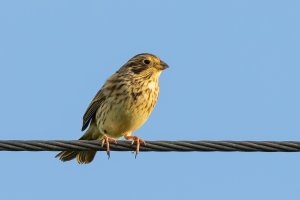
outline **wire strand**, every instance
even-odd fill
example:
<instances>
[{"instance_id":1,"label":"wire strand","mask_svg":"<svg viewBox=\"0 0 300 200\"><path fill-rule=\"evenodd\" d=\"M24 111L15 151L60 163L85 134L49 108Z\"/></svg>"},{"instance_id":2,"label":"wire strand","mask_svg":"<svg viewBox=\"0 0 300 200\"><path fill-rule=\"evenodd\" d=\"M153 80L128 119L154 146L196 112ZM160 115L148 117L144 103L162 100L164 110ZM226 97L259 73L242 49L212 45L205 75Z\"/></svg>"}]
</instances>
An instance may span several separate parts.
<instances>
[{"instance_id":1,"label":"wire strand","mask_svg":"<svg viewBox=\"0 0 300 200\"><path fill-rule=\"evenodd\" d=\"M152 151L163 152L190 152L194 151L203 152L212 152L216 151L223 152L300 152L300 141L146 141L146 145L141 144L140 149L141 152L148 152ZM101 146L99 141L73 140L68 141L64 140L0 140L0 151L60 151L71 150L76 151L89 150L106 151L106 146L102 147ZM110 142L110 151L135 151L136 145L132 145L130 141L124 141L120 140L115 144Z\"/></svg>"}]
</instances>

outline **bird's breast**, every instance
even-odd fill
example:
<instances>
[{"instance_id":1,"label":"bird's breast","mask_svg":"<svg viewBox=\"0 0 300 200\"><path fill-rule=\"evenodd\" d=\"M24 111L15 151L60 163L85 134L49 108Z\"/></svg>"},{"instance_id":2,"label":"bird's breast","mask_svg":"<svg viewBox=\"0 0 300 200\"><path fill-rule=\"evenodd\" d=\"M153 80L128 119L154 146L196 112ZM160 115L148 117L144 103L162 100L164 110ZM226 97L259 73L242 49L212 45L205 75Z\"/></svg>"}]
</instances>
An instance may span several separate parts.
<instances>
[{"instance_id":1,"label":"bird's breast","mask_svg":"<svg viewBox=\"0 0 300 200\"><path fill-rule=\"evenodd\" d=\"M101 132L107 132L105 133L114 137L120 137L127 134L130 134L136 130L145 123L152 111L156 103L158 96L159 92L159 88L157 83L153 82L149 82L142 87L127 87L129 88L121 93L117 99L113 94L106 99L105 103L107 108L106 114L99 114L98 117L100 119L96 120L99 121L98 125Z\"/></svg>"},{"instance_id":2,"label":"bird's breast","mask_svg":"<svg viewBox=\"0 0 300 200\"><path fill-rule=\"evenodd\" d=\"M155 90L156 86L157 88L155 81L152 81L148 83L148 89L153 90Z\"/></svg>"}]
</instances>

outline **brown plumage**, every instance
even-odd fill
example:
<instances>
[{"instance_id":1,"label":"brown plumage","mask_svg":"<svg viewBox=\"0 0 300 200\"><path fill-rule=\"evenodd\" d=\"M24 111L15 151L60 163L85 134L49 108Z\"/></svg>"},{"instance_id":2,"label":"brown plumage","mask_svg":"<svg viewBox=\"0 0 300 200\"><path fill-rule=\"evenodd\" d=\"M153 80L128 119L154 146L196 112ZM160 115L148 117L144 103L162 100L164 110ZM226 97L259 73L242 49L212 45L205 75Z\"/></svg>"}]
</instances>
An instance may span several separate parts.
<instances>
[{"instance_id":1,"label":"brown plumage","mask_svg":"<svg viewBox=\"0 0 300 200\"><path fill-rule=\"evenodd\" d=\"M140 54L133 57L114 74L109 78L91 102L83 117L82 132L89 126L89 128L79 140L98 140L107 145L107 153L109 157L109 143L114 142L121 137L128 139L132 139L137 145L136 153L138 154L140 142L144 142L138 137L130 135L146 122L156 103L159 92L159 87L158 80L162 71L168 67L168 65L156 56L148 53ZM90 163L93 159L97 151L64 151L55 156L64 161L68 161L76 158L79 163Z\"/></svg>"}]
</instances>

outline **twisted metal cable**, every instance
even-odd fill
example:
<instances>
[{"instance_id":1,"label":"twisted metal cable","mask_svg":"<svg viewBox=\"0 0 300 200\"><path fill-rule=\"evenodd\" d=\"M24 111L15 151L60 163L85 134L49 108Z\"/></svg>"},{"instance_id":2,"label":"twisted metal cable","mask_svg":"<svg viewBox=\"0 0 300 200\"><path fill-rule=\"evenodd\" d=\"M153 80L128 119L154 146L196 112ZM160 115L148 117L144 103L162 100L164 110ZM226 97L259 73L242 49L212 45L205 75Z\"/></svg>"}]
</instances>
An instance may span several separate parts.
<instances>
[{"instance_id":1,"label":"twisted metal cable","mask_svg":"<svg viewBox=\"0 0 300 200\"><path fill-rule=\"evenodd\" d=\"M236 152L234 151L243 152L300 152L300 141L146 141L146 145L140 145L140 151L149 152L149 151L168 152L174 151L181 152L201 151L204 152L216 151L225 152ZM100 142L98 141L74 140L69 141L61 140L0 140L0 151L56 151L73 150L77 151L86 150L106 151L106 147L101 147ZM110 143L110 151L134 151L137 146L132 145L130 141L118 141L118 144Z\"/></svg>"}]
</instances>

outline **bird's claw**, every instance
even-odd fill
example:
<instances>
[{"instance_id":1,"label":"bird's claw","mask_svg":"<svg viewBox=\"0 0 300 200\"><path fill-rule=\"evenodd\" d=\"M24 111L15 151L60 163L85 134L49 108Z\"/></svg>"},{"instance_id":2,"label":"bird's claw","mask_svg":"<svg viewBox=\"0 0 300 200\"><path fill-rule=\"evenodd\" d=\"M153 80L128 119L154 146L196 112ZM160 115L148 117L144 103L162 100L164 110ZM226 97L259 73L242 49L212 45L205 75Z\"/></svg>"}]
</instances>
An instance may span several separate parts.
<instances>
[{"instance_id":1,"label":"bird's claw","mask_svg":"<svg viewBox=\"0 0 300 200\"><path fill-rule=\"evenodd\" d=\"M108 158L109 160L110 156L110 142L115 142L113 143L117 144L117 140L111 137L109 137L106 135L105 134L101 140L101 147L105 146L103 145L105 144L107 148L106 151Z\"/></svg>"},{"instance_id":2,"label":"bird's claw","mask_svg":"<svg viewBox=\"0 0 300 200\"><path fill-rule=\"evenodd\" d=\"M131 142L132 146L134 144L136 144L136 151L135 158L136 158L139 152L140 146L140 144L146 145L146 142L139 137L135 136L125 136L125 139L128 140L132 140L132 144Z\"/></svg>"}]
</instances>

